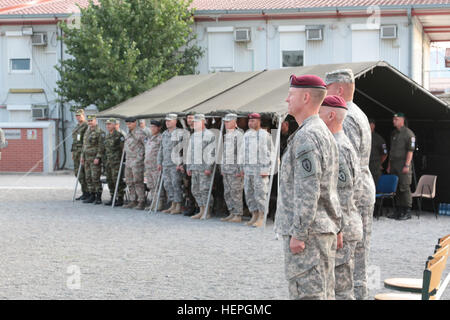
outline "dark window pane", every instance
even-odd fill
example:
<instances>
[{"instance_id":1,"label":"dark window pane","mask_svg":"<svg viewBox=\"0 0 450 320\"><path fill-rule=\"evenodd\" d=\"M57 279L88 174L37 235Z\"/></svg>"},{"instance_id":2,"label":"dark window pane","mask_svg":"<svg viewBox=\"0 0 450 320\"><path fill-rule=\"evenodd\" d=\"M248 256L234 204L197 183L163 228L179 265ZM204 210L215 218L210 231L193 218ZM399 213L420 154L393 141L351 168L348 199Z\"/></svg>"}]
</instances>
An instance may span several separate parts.
<instances>
[{"instance_id":1,"label":"dark window pane","mask_svg":"<svg viewBox=\"0 0 450 320\"><path fill-rule=\"evenodd\" d=\"M30 70L30 59L11 59L11 70Z\"/></svg>"},{"instance_id":2,"label":"dark window pane","mask_svg":"<svg viewBox=\"0 0 450 320\"><path fill-rule=\"evenodd\" d=\"M303 50L299 50L295 51L282 51L282 67L292 67L303 66Z\"/></svg>"}]
</instances>

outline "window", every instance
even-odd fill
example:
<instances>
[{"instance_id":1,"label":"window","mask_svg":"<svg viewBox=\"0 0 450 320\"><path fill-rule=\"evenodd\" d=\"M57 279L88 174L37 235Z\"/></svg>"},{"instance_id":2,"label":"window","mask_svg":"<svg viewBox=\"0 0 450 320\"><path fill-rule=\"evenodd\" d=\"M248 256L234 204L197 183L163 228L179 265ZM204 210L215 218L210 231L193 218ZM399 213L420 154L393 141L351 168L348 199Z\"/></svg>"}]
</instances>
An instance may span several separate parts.
<instances>
[{"instance_id":1,"label":"window","mask_svg":"<svg viewBox=\"0 0 450 320\"><path fill-rule=\"evenodd\" d=\"M233 27L210 27L207 29L208 35L208 58L209 70L210 72L223 71L234 71L234 38Z\"/></svg>"},{"instance_id":2,"label":"window","mask_svg":"<svg viewBox=\"0 0 450 320\"><path fill-rule=\"evenodd\" d=\"M30 59L26 58L28 59L10 59L10 70L13 71L31 71L31 63Z\"/></svg>"},{"instance_id":3,"label":"window","mask_svg":"<svg viewBox=\"0 0 450 320\"><path fill-rule=\"evenodd\" d=\"M303 59L304 51L302 50L286 50L282 51L282 67L294 67L303 66Z\"/></svg>"}]
</instances>

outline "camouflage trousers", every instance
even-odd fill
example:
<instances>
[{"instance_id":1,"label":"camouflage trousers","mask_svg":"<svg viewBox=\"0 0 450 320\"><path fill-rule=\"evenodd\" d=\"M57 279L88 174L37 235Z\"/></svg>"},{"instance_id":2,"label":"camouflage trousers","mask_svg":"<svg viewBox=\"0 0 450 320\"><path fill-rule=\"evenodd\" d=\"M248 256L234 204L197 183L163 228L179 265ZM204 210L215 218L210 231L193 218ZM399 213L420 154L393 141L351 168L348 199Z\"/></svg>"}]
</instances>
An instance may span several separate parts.
<instances>
[{"instance_id":1,"label":"camouflage trousers","mask_svg":"<svg viewBox=\"0 0 450 320\"><path fill-rule=\"evenodd\" d=\"M357 241L345 241L344 237L343 248L336 251L336 255L335 266L335 296L336 300L355 300L354 291L353 275L354 271L354 257Z\"/></svg>"},{"instance_id":2,"label":"camouflage trousers","mask_svg":"<svg viewBox=\"0 0 450 320\"><path fill-rule=\"evenodd\" d=\"M86 182L88 190L88 192L95 193L101 193L103 189L102 184L100 180L101 172L101 164L96 165L93 163L95 159L85 159L84 163L85 175Z\"/></svg>"},{"instance_id":3,"label":"camouflage trousers","mask_svg":"<svg viewBox=\"0 0 450 320\"><path fill-rule=\"evenodd\" d=\"M171 202L183 202L182 185L182 176L180 172L176 170L176 166L163 166L162 172L163 182L164 187L167 193L168 200Z\"/></svg>"},{"instance_id":4,"label":"camouflage trousers","mask_svg":"<svg viewBox=\"0 0 450 320\"><path fill-rule=\"evenodd\" d=\"M191 178L191 191L199 207L200 206L206 206L211 180L213 178L212 175L206 176L203 171L198 171L194 170L196 171L192 171ZM213 202L213 197L211 193L210 204L214 203Z\"/></svg>"},{"instance_id":5,"label":"camouflage trousers","mask_svg":"<svg viewBox=\"0 0 450 320\"><path fill-rule=\"evenodd\" d=\"M234 174L227 174L223 174L224 196L225 201L229 212L235 214L239 215L243 215L243 177L238 177Z\"/></svg>"},{"instance_id":6,"label":"camouflage trousers","mask_svg":"<svg viewBox=\"0 0 450 320\"><path fill-rule=\"evenodd\" d=\"M263 177L259 175L250 175L244 174L244 186L246 201L248 208L250 212L261 211L265 212L265 207L268 194L269 176Z\"/></svg>"},{"instance_id":7,"label":"camouflage trousers","mask_svg":"<svg viewBox=\"0 0 450 320\"><path fill-rule=\"evenodd\" d=\"M125 169L125 181L128 187L129 192L130 196L130 201L145 202L145 196L144 173L144 166L143 162L136 162L128 163L128 160Z\"/></svg>"},{"instance_id":8,"label":"camouflage trousers","mask_svg":"<svg viewBox=\"0 0 450 320\"><path fill-rule=\"evenodd\" d=\"M117 179L119 172L120 166L120 162L115 162L111 163L107 162L105 166L105 173L109 190L111 197L113 197L115 191ZM124 181L123 180L124 173L123 170L122 170L118 185L117 194L118 197L123 197L124 195L124 191L126 186Z\"/></svg>"},{"instance_id":9,"label":"camouflage trousers","mask_svg":"<svg viewBox=\"0 0 450 320\"><path fill-rule=\"evenodd\" d=\"M372 225L374 204L366 206L358 207L358 211L360 212L363 224L363 239L357 243L355 250L355 257L354 280L354 288L355 298L358 300L362 300L366 299L368 294L367 281L367 271L369 259L369 254Z\"/></svg>"},{"instance_id":10,"label":"camouflage trousers","mask_svg":"<svg viewBox=\"0 0 450 320\"><path fill-rule=\"evenodd\" d=\"M85 174L85 170L83 165L82 164L78 180L81 186L81 191L84 192L89 192L89 190L86 181ZM79 152L77 153L74 152L73 155L74 169L74 173L76 177L77 177L80 164L80 159L81 155Z\"/></svg>"},{"instance_id":11,"label":"camouflage trousers","mask_svg":"<svg viewBox=\"0 0 450 320\"><path fill-rule=\"evenodd\" d=\"M309 234L308 238L305 242L305 248L301 253L293 254L290 250L290 236L283 236L284 244L285 268L286 279L288 280L289 294L291 300L334 300L335 282L335 261L336 247L337 243L335 234L329 234Z\"/></svg>"},{"instance_id":12,"label":"camouflage trousers","mask_svg":"<svg viewBox=\"0 0 450 320\"><path fill-rule=\"evenodd\" d=\"M159 185L157 185L160 174L160 170L159 172L156 168L149 167L151 168L146 167L148 168L145 168L145 176L147 188L149 189L149 194L151 198L153 196L155 192L158 192L158 189Z\"/></svg>"}]
</instances>

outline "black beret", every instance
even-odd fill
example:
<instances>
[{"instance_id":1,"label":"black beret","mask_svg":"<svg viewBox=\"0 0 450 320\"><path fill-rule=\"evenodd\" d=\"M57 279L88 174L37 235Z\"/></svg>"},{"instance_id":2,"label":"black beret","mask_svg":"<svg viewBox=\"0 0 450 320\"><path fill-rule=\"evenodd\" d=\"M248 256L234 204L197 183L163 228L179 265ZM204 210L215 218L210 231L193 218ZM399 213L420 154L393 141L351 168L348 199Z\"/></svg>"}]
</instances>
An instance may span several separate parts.
<instances>
[{"instance_id":1,"label":"black beret","mask_svg":"<svg viewBox=\"0 0 450 320\"><path fill-rule=\"evenodd\" d=\"M125 122L135 122L137 120L136 117L127 117L125 120Z\"/></svg>"},{"instance_id":2,"label":"black beret","mask_svg":"<svg viewBox=\"0 0 450 320\"><path fill-rule=\"evenodd\" d=\"M153 125L160 127L162 126L161 122L157 120L152 120L151 119L150 124Z\"/></svg>"}]
</instances>

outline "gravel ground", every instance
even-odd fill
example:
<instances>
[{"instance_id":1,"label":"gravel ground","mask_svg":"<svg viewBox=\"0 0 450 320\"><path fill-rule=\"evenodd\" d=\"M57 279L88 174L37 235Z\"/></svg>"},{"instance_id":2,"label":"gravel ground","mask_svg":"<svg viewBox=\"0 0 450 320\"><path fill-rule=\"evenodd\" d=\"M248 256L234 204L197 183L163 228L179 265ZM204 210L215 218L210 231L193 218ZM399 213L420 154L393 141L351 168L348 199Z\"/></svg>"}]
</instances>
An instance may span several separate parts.
<instances>
[{"instance_id":1,"label":"gravel ground","mask_svg":"<svg viewBox=\"0 0 450 320\"><path fill-rule=\"evenodd\" d=\"M22 178L18 175L0 175L0 246L2 250L0 257L0 299L287 299L288 295L283 266L282 242L275 240L271 221L265 230L248 228L240 224L222 223L218 218L202 221L159 213L153 215L140 211L71 202L75 177L68 175L43 176L35 175ZM379 292L388 292L383 287L382 280L388 277L421 277L425 260L432 252L438 238L450 232L450 217L442 216L437 220L428 212L419 218L401 222L382 218L378 221L374 221L370 261L371 267L371 284L370 297ZM79 289L73 287L76 283L78 269L80 274ZM441 298L450 299L450 287Z\"/></svg>"}]
</instances>

